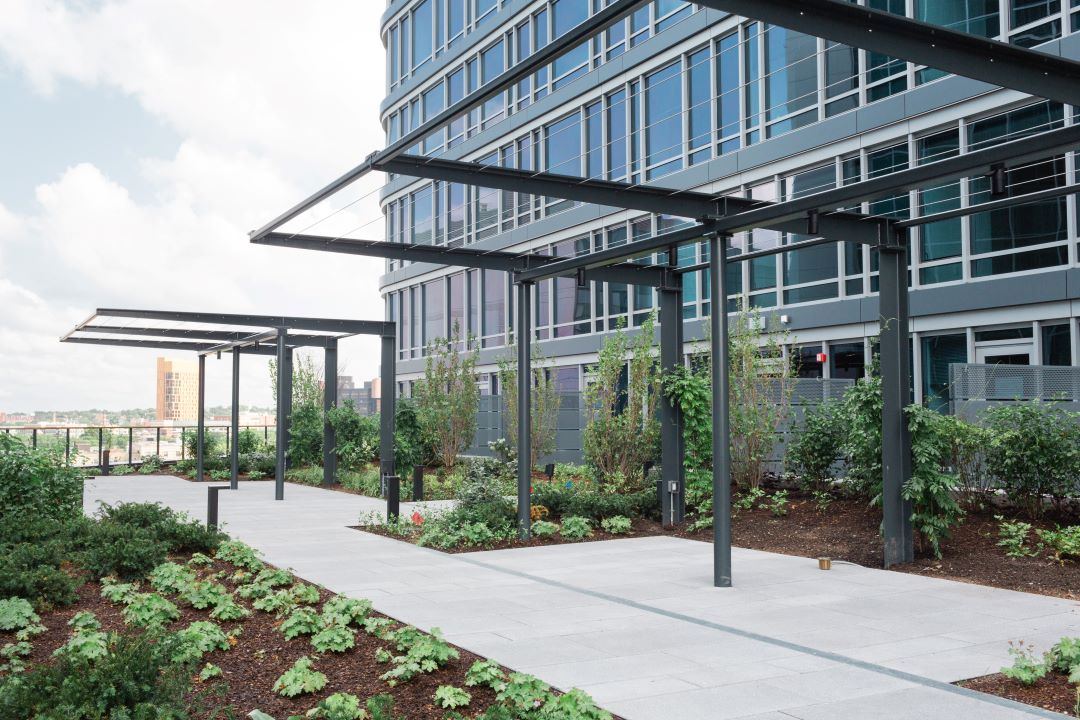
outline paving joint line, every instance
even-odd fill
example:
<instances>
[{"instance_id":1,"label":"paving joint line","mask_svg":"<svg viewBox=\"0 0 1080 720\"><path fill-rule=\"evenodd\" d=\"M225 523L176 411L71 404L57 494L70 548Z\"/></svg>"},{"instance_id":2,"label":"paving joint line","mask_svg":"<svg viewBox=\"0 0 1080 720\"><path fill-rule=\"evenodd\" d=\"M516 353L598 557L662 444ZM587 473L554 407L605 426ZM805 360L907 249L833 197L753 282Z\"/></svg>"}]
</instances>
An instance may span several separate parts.
<instances>
[{"instance_id":1,"label":"paving joint line","mask_svg":"<svg viewBox=\"0 0 1080 720\"><path fill-rule=\"evenodd\" d=\"M994 695L979 692L952 684L829 651L811 647L763 634L730 626L609 594L503 567L467 557L463 554L449 554L426 548L420 549L450 557L461 562L604 600L672 619L705 627L738 637L768 644L828 660L852 667L906 681L910 683L1018 711L1034 716L1059 720L1068 716Z\"/></svg>"}]
</instances>

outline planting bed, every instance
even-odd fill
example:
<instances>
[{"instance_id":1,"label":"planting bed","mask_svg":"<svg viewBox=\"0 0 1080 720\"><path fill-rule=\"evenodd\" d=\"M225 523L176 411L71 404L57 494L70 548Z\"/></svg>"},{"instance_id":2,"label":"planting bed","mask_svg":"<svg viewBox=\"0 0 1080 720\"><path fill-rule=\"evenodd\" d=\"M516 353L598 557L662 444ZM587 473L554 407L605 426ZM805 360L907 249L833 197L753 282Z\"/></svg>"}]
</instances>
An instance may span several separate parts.
<instances>
[{"instance_id":1,"label":"planting bed","mask_svg":"<svg viewBox=\"0 0 1080 720\"><path fill-rule=\"evenodd\" d=\"M221 683L207 694L211 704L234 708L239 717L256 708L282 720L292 715L302 715L321 699L340 692L352 693L363 699L383 693L393 695L397 712L412 720L442 720L446 711L435 706L432 697L439 685L464 686L465 672L480 657L459 648L460 657L434 673L420 675L393 688L378 678L390 668L375 661L376 650L389 644L361 631L356 634L356 647L345 652L319 654L313 667L328 678L325 688L316 694L287 698L272 692L275 681L301 657L317 655L305 635L286 641L279 629L281 622L274 613L252 611L251 615L239 621L219 623L229 633L237 632L234 646L228 651L214 650L203 657L203 661L215 664L222 669ZM69 639L72 629L66 624L77 611L89 611L95 614L105 631L125 632L130 630L121 617L123 606L100 597L101 584L89 583L80 588L78 601L74 605L42 615L42 623L48 630L33 640L33 654L26 659L30 665L49 662L53 652ZM170 630L180 630L192 622L209 620L209 610L196 610L172 598L181 612L180 618L165 627ZM493 705L495 693L487 687L468 687L472 699L468 711L477 712ZM216 682L202 683L195 679L196 692L209 689ZM236 571L231 565L216 562L212 570ZM319 587L320 598L325 601L332 595ZM200 717L211 717L214 708L208 708ZM239 603L251 610L251 603L237 599ZM386 617L373 611L370 616Z\"/></svg>"},{"instance_id":2,"label":"planting bed","mask_svg":"<svg viewBox=\"0 0 1080 720\"><path fill-rule=\"evenodd\" d=\"M1048 676L1034 685L1028 686L999 673L956 683L960 686L981 692L994 695L1071 716L1080 717L1080 687L1069 682L1065 675L1058 674Z\"/></svg>"}]
</instances>

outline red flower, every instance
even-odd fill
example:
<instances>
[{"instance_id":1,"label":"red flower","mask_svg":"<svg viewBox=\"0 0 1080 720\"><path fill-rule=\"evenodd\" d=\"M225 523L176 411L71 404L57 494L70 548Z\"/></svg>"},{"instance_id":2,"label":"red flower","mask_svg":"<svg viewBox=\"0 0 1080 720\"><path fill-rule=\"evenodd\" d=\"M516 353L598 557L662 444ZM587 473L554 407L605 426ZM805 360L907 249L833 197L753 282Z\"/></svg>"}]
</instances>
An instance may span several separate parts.
<instances>
[{"instance_id":1,"label":"red flower","mask_svg":"<svg viewBox=\"0 0 1080 720\"><path fill-rule=\"evenodd\" d=\"M418 511L414 511L411 516L411 520L413 524L419 526L423 524L424 520L422 516Z\"/></svg>"}]
</instances>

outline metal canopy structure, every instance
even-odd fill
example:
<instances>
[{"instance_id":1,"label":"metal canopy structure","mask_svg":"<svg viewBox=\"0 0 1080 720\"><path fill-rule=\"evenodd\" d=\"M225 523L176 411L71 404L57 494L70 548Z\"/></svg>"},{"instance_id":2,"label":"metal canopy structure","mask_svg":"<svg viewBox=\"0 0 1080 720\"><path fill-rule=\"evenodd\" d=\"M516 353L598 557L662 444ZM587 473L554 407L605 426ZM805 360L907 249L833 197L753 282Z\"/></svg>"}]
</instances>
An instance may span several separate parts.
<instances>
[{"instance_id":1,"label":"metal canopy structure","mask_svg":"<svg viewBox=\"0 0 1080 720\"><path fill-rule=\"evenodd\" d=\"M291 409L293 350L304 347L324 348L324 404L327 411L337 403L338 341L356 335L376 335L382 338L382 383L392 390L383 402L380 418L380 436L383 443L380 455L382 473L390 475L394 472L393 437L394 428L395 326L392 322L299 317L123 309L107 308L98 310L62 337L60 342L121 347L195 352L198 356L198 408L196 454L196 476L201 481L205 479L205 361L208 356L232 353L230 488L237 489L239 472L239 376L241 355L275 356L277 367L276 448L275 499L283 501ZM330 423L324 422L323 485L332 485L336 480L337 458L335 432Z\"/></svg>"},{"instance_id":2,"label":"metal canopy structure","mask_svg":"<svg viewBox=\"0 0 1080 720\"><path fill-rule=\"evenodd\" d=\"M1052 130L870 180L780 202L764 202L694 191L498 167L444 157L422 157L405 153L454 119L501 92L645 4L639 0L619 0L440 113L250 235L253 243L432 263L504 270L512 274L517 287L518 413L518 505L521 536L529 535L529 469L531 287L544 278L574 276L582 281L618 271L618 281L652 285L660 290L661 366L666 369L682 361L681 274L709 268L713 308L727 295L725 264L825 243L852 242L877 248L880 260L881 369L883 381L883 502L886 567L914 559L910 503L903 499L902 487L910 475L911 449L903 408L910 402L909 334L906 230L917 225L1076 192L1076 187L1007 197L1007 170L1080 146L1080 126ZM606 250L560 259L528 253L437 247L288 233L278 229L373 170L401 175L687 218L689 226ZM1055 101L1080 105L1080 63L838 0L706 0L696 3ZM731 586L731 547L727 313L713 312L710 320L713 382L714 585ZM989 203L905 221L837 210L907 190L989 173L1000 190ZM661 407L662 434L663 510L665 523L682 519L684 496L680 415L666 400ZM731 255L727 244L732 233L762 228L811 237L767 250ZM678 246L709 238L709 264L675 268ZM630 259L667 251L667 265L651 265L649 280ZM638 273L637 280L627 280L625 273Z\"/></svg>"}]
</instances>

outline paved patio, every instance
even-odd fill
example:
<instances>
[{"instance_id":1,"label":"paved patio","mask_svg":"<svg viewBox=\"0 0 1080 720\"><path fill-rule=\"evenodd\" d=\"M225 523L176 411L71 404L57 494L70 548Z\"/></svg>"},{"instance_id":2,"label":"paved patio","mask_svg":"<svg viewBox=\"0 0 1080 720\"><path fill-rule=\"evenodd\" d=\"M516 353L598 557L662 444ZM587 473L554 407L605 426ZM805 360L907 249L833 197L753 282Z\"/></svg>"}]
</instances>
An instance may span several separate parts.
<instances>
[{"instance_id":1,"label":"paved patio","mask_svg":"<svg viewBox=\"0 0 1080 720\"><path fill-rule=\"evenodd\" d=\"M373 499L289 484L284 502L273 501L273 483L242 483L238 493L221 493L220 516L230 534L261 550L267 560L334 591L371 599L380 611L421 628L441 627L450 641L562 688L582 687L606 708L630 720L743 718L747 720L889 720L937 718L989 720L1062 716L957 688L948 683L993 672L1006 663L1008 640L1024 639L1043 650L1064 635L1080 635L1080 605L1068 601L844 564L822 573L812 560L742 549L734 550L734 589L711 588L711 545L677 538L649 538L449 555L350 529L364 512L384 512L386 504ZM206 510L206 487L169 476L97 478L86 483L85 506L91 512L99 501L159 501L204 519Z\"/></svg>"}]
</instances>

